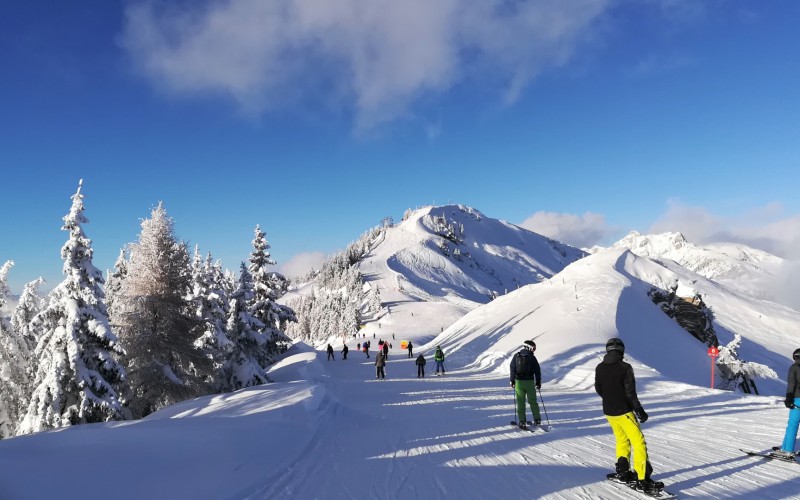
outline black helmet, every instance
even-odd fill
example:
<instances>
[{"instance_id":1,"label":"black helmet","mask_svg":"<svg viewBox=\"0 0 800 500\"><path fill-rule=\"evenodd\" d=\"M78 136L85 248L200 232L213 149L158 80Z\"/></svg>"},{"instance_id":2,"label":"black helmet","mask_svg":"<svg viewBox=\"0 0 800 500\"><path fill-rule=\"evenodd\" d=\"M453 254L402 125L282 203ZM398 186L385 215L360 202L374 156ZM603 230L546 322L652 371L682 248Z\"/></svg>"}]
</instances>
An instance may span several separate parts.
<instances>
[{"instance_id":1,"label":"black helmet","mask_svg":"<svg viewBox=\"0 0 800 500\"><path fill-rule=\"evenodd\" d=\"M536 350L536 343L531 340L527 340L523 342L522 347L529 350L534 351Z\"/></svg>"},{"instance_id":2,"label":"black helmet","mask_svg":"<svg viewBox=\"0 0 800 500\"><path fill-rule=\"evenodd\" d=\"M606 344L606 352L610 352L614 350L617 350L624 354L625 350L624 344L622 340L618 338L611 338Z\"/></svg>"},{"instance_id":3,"label":"black helmet","mask_svg":"<svg viewBox=\"0 0 800 500\"><path fill-rule=\"evenodd\" d=\"M796 360L800 359L800 348L799 348L794 351L792 356L794 360Z\"/></svg>"}]
</instances>

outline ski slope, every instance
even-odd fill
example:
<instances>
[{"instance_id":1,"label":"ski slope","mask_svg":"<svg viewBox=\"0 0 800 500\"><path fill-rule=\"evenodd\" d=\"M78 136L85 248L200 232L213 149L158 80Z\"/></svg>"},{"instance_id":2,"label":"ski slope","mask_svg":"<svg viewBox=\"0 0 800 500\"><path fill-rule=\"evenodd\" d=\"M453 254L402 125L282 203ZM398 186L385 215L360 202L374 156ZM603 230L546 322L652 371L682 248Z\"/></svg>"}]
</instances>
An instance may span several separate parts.
<instances>
[{"instance_id":1,"label":"ski slope","mask_svg":"<svg viewBox=\"0 0 800 500\"><path fill-rule=\"evenodd\" d=\"M759 396L708 389L709 363L704 347L651 303L645 292L651 285L683 278L667 268L623 250L608 250L577 261L549 280L528 285L473 310L436 335L439 319L411 313L414 301L396 303L391 324L369 326L364 334L393 341L384 382L374 380L374 348L369 359L353 347L363 339L349 339L350 359L341 360L341 340L334 344L337 359L327 362L325 351L297 343L270 371L273 384L182 402L140 421L85 425L0 441L0 499L104 498L239 499L440 499L465 498L629 499L640 495L603 479L615 464L614 440L593 387L593 373L608 338L619 335L627 344L626 358L635 367L640 399L651 418L643 425L655 477L682 498L800 498L800 465L745 456L738 448L764 450L781 442L787 416L779 380L759 380L759 387L770 387ZM514 402L507 375L509 356L528 338L535 338L544 380L541 395L552 432L526 433L510 427ZM756 350L782 377L790 364L788 356L796 346L761 346L757 337L742 346L743 357ZM729 323L754 332L763 326L758 312L769 304L756 301ZM401 339L411 339L428 360L426 379L417 379L414 359L398 348ZM721 288L713 298L719 321L729 321L725 311L740 297ZM447 375L433 376L432 349L441 344L447 355ZM784 325L800 326L797 313L788 309L780 319Z\"/></svg>"}]
</instances>

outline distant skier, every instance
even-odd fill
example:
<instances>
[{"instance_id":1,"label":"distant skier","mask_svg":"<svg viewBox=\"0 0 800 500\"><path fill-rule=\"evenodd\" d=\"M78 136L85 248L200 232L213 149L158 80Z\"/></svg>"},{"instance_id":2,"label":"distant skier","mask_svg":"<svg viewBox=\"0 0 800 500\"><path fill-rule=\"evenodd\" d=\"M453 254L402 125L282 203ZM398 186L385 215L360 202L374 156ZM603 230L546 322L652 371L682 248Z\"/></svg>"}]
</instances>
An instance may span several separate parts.
<instances>
[{"instance_id":1,"label":"distant skier","mask_svg":"<svg viewBox=\"0 0 800 500\"><path fill-rule=\"evenodd\" d=\"M365 353L367 358L370 358L369 353L369 349L370 345L369 341L367 341L362 344L364 352Z\"/></svg>"},{"instance_id":2,"label":"distant skier","mask_svg":"<svg viewBox=\"0 0 800 500\"><path fill-rule=\"evenodd\" d=\"M434 358L436 365L436 372L437 376L440 372L443 374L445 373L445 369L444 364L445 356L440 346L437 346L435 351Z\"/></svg>"},{"instance_id":3,"label":"distant skier","mask_svg":"<svg viewBox=\"0 0 800 500\"><path fill-rule=\"evenodd\" d=\"M663 483L651 480L652 467L649 461L645 439L639 424L646 422L648 417L638 399L635 380L631 365L623 361L625 346L620 338L611 338L606 345L607 354L596 369L595 380L595 390L602 397L603 412L611 426L616 439L616 477L625 482L636 482L635 488L649 494L655 493L663 489ZM635 472L630 470L630 461L631 449L633 449L633 468Z\"/></svg>"},{"instance_id":4,"label":"distant skier","mask_svg":"<svg viewBox=\"0 0 800 500\"><path fill-rule=\"evenodd\" d=\"M327 349L327 353L328 355L327 360L335 359L334 356L334 352L333 348L331 344L328 344Z\"/></svg>"},{"instance_id":5,"label":"distant skier","mask_svg":"<svg viewBox=\"0 0 800 500\"><path fill-rule=\"evenodd\" d=\"M414 357L413 356L413 347L412 342L409 341L407 345L408 354L408 358Z\"/></svg>"},{"instance_id":6,"label":"distant skier","mask_svg":"<svg viewBox=\"0 0 800 500\"><path fill-rule=\"evenodd\" d=\"M357 350L361 350L361 343L357 343Z\"/></svg>"},{"instance_id":7,"label":"distant skier","mask_svg":"<svg viewBox=\"0 0 800 500\"><path fill-rule=\"evenodd\" d=\"M347 359L347 355L349 350L347 345L344 345L344 346L341 352L343 357L342 356L343 361Z\"/></svg>"},{"instance_id":8,"label":"distant skier","mask_svg":"<svg viewBox=\"0 0 800 500\"><path fill-rule=\"evenodd\" d=\"M385 361L386 360L388 360L389 345L388 342L384 342L383 345L382 349Z\"/></svg>"},{"instance_id":9,"label":"distant skier","mask_svg":"<svg viewBox=\"0 0 800 500\"><path fill-rule=\"evenodd\" d=\"M424 368L426 364L426 360L423 354L421 354L417 357L416 361L417 369L418 374L417 375L418 378L424 378L425 374L425 370Z\"/></svg>"},{"instance_id":10,"label":"distant skier","mask_svg":"<svg viewBox=\"0 0 800 500\"><path fill-rule=\"evenodd\" d=\"M785 406L790 409L788 421L783 442L779 450L776 450L776 454L788 457L793 456L798 430L800 426L800 349L796 349L793 353L793 363L790 367L788 373Z\"/></svg>"},{"instance_id":11,"label":"distant skier","mask_svg":"<svg viewBox=\"0 0 800 500\"><path fill-rule=\"evenodd\" d=\"M510 365L510 385L515 391L517 407L518 426L523 429L527 428L525 405L526 397L531 409L535 425L541 425L541 415L537 401L536 390L541 387L541 372L539 363L534 354L537 345L531 340L525 340L522 349L513 356Z\"/></svg>"},{"instance_id":12,"label":"distant skier","mask_svg":"<svg viewBox=\"0 0 800 500\"><path fill-rule=\"evenodd\" d=\"M378 351L378 353L376 356L375 367L376 365L376 379L385 379L385 359L384 355L382 351Z\"/></svg>"}]
</instances>

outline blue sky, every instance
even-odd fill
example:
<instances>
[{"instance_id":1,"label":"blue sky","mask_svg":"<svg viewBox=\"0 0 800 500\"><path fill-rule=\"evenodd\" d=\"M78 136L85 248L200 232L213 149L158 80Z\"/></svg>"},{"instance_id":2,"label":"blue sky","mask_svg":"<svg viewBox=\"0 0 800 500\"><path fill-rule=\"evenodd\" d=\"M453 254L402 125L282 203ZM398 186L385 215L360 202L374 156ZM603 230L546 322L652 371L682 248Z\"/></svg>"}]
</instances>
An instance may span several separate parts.
<instances>
[{"instance_id":1,"label":"blue sky","mask_svg":"<svg viewBox=\"0 0 800 500\"><path fill-rule=\"evenodd\" d=\"M136 239L140 222L160 200L173 218L178 236L211 252L233 270L247 256L256 223L266 231L273 257L288 272L340 249L388 215L399 219L406 209L428 204L461 203L575 245L609 244L633 229L642 232L680 230L693 242L735 240L793 258L800 244L800 60L799 5L796 1L596 0L551 1L451 0L440 1L333 0L329 2L240 0L236 2L83 2L79 8L59 2L5 2L0 8L0 168L8 228L0 234L0 261L15 260L9 279L13 290L42 274L53 287L60 279L61 220L81 177L96 266L110 268L121 246Z\"/></svg>"}]
</instances>

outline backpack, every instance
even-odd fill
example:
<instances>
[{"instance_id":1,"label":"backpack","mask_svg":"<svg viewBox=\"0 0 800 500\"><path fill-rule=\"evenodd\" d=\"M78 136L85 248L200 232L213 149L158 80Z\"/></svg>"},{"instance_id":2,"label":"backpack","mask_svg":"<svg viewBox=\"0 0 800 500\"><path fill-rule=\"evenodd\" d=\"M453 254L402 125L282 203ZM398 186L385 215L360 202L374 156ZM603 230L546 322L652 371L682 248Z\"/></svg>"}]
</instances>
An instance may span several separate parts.
<instances>
[{"instance_id":1,"label":"backpack","mask_svg":"<svg viewBox=\"0 0 800 500\"><path fill-rule=\"evenodd\" d=\"M529 377L534 374L533 365L533 355L524 355L524 357L521 352L516 354L515 363L516 372L515 373L517 378L524 377Z\"/></svg>"}]
</instances>

